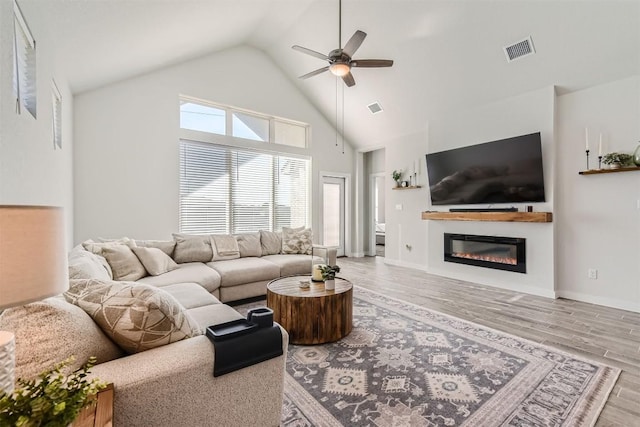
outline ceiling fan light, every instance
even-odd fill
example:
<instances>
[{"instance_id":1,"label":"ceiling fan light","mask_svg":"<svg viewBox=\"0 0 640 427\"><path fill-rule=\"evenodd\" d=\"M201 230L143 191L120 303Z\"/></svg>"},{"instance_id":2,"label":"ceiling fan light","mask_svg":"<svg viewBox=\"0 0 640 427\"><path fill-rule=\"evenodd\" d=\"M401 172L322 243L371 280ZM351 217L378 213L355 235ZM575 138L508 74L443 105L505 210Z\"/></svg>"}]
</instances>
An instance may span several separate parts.
<instances>
[{"instance_id":1,"label":"ceiling fan light","mask_svg":"<svg viewBox=\"0 0 640 427\"><path fill-rule=\"evenodd\" d=\"M335 76L342 77L346 75L350 72L350 65L346 63L338 62L339 63L334 63L330 65L329 69L331 73L335 75Z\"/></svg>"}]
</instances>

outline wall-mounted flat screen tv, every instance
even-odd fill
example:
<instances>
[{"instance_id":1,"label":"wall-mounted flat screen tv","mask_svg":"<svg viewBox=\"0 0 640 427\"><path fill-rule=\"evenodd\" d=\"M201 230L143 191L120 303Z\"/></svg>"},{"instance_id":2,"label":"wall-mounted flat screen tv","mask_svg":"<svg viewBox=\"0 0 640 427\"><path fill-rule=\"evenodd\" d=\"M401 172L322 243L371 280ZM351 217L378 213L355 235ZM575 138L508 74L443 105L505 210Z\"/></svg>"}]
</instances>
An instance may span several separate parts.
<instances>
[{"instance_id":1,"label":"wall-mounted flat screen tv","mask_svg":"<svg viewBox=\"0 0 640 427\"><path fill-rule=\"evenodd\" d=\"M426 161L432 205L485 204L534 202L545 202L545 195L541 143L540 132L444 151L427 154Z\"/></svg>"}]
</instances>

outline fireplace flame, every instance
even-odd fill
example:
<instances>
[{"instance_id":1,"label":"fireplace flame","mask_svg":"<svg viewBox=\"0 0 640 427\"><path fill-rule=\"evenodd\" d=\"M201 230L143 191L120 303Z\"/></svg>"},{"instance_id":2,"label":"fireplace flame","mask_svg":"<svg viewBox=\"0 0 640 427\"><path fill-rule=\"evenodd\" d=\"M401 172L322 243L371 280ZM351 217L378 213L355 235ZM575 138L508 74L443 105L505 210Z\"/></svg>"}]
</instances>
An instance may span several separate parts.
<instances>
[{"instance_id":1,"label":"fireplace flame","mask_svg":"<svg viewBox=\"0 0 640 427\"><path fill-rule=\"evenodd\" d=\"M512 265L517 265L517 258L513 257L504 257L488 255L482 255L471 253L459 252L461 253L453 253L452 255L453 257L470 259L491 262Z\"/></svg>"}]
</instances>

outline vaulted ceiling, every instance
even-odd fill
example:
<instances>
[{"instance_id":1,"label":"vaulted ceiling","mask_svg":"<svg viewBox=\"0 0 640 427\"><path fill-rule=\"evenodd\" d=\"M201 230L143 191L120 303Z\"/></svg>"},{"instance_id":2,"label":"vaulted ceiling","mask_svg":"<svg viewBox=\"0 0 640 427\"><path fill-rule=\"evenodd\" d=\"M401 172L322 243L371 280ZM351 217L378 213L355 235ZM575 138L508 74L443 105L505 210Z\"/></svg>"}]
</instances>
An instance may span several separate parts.
<instances>
[{"instance_id":1,"label":"vaulted ceiling","mask_svg":"<svg viewBox=\"0 0 640 427\"><path fill-rule=\"evenodd\" d=\"M356 86L344 89L345 136L358 148L364 150L380 146L399 136L423 131L431 115L479 105L555 84L562 91L571 91L630 76L640 74L640 0L491 0L343 0L343 44L358 29L368 34L355 58L387 58L396 61L391 69L353 69ZM42 32L55 50L56 67L64 71L75 94L209 53L244 44L263 50L331 122L336 117L336 78L327 72L304 81L296 77L325 65L322 60L293 51L290 46L298 44L326 54L338 45L338 0L18 0L26 16L34 14L44 18ZM532 37L536 54L508 63L502 48L528 36ZM372 115L366 107L376 100L384 107L384 113Z\"/></svg>"}]
</instances>

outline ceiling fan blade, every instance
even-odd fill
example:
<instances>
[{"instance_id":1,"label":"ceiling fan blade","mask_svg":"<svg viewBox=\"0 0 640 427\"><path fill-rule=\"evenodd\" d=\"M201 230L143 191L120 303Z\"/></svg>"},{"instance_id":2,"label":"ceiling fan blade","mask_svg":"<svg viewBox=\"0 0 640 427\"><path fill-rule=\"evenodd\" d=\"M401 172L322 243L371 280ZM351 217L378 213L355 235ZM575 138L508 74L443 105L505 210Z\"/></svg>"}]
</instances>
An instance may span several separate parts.
<instances>
[{"instance_id":1,"label":"ceiling fan blade","mask_svg":"<svg viewBox=\"0 0 640 427\"><path fill-rule=\"evenodd\" d=\"M351 58L353 55L360 46L364 40L367 34L362 31L357 30L349 40L343 49L343 53L347 54Z\"/></svg>"},{"instance_id":2,"label":"ceiling fan blade","mask_svg":"<svg viewBox=\"0 0 640 427\"><path fill-rule=\"evenodd\" d=\"M347 87L351 87L355 85L355 81L353 76L350 72L343 76L342 77L342 78Z\"/></svg>"},{"instance_id":3,"label":"ceiling fan blade","mask_svg":"<svg viewBox=\"0 0 640 427\"><path fill-rule=\"evenodd\" d=\"M295 45L291 47L293 49L300 52L316 57L320 59L327 60L329 59L327 55L318 52L301 46Z\"/></svg>"},{"instance_id":4,"label":"ceiling fan blade","mask_svg":"<svg viewBox=\"0 0 640 427\"><path fill-rule=\"evenodd\" d=\"M299 77L301 79L306 79L313 76L317 75L326 71L329 69L329 66L326 66L308 73Z\"/></svg>"},{"instance_id":5,"label":"ceiling fan blade","mask_svg":"<svg viewBox=\"0 0 640 427\"><path fill-rule=\"evenodd\" d=\"M353 67L391 67L393 64L393 60L371 59L363 59L359 60L352 60L350 64Z\"/></svg>"}]
</instances>

